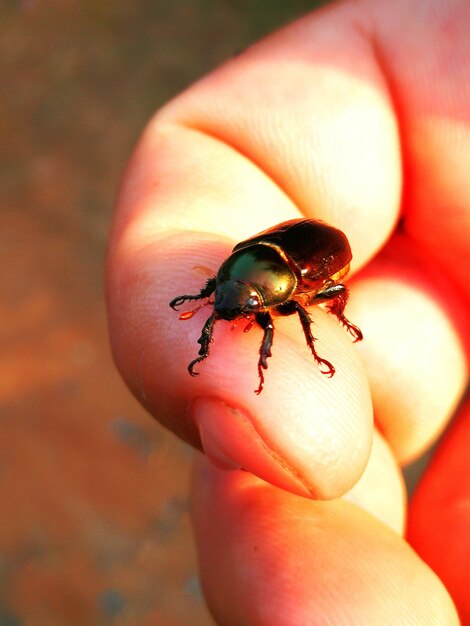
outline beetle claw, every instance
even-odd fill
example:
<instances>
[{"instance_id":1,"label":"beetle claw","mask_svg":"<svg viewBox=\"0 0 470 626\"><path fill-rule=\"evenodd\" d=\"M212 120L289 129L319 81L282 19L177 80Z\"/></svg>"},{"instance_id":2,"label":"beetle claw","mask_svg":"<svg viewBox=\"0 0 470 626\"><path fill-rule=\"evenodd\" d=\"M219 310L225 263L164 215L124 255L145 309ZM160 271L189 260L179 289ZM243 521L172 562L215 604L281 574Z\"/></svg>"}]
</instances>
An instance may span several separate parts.
<instances>
[{"instance_id":1,"label":"beetle claw","mask_svg":"<svg viewBox=\"0 0 470 626\"><path fill-rule=\"evenodd\" d=\"M352 324L349 324L347 328L348 332L350 333L353 338L353 343L355 343L362 340L363 338L363 334L361 330L356 326Z\"/></svg>"},{"instance_id":2,"label":"beetle claw","mask_svg":"<svg viewBox=\"0 0 470 626\"><path fill-rule=\"evenodd\" d=\"M183 304L186 299L187 298L181 297L177 297L170 301L169 305L173 310L177 310L175 309L182 304Z\"/></svg>"},{"instance_id":3,"label":"beetle claw","mask_svg":"<svg viewBox=\"0 0 470 626\"><path fill-rule=\"evenodd\" d=\"M197 358L195 359L189 363L188 368L188 370L191 376L195 377L199 375L199 372L195 371L194 370L195 365L202 360L201 358Z\"/></svg>"},{"instance_id":4,"label":"beetle claw","mask_svg":"<svg viewBox=\"0 0 470 626\"><path fill-rule=\"evenodd\" d=\"M330 362L325 359L320 358L316 358L317 362L320 367L320 370L322 374L328 376L330 379L335 373L335 368ZM326 367L326 369L322 369L321 367L322 365Z\"/></svg>"},{"instance_id":5,"label":"beetle claw","mask_svg":"<svg viewBox=\"0 0 470 626\"><path fill-rule=\"evenodd\" d=\"M259 395L263 389L264 385L264 376L262 370L262 365L258 364L259 384L258 388L254 390L255 394ZM267 368L267 364L265 368L266 369Z\"/></svg>"},{"instance_id":6,"label":"beetle claw","mask_svg":"<svg viewBox=\"0 0 470 626\"><path fill-rule=\"evenodd\" d=\"M341 324L346 328L347 332L351 335L353 339L353 343L363 340L363 334L360 328L345 318L343 314L339 314L338 318Z\"/></svg>"}]
</instances>

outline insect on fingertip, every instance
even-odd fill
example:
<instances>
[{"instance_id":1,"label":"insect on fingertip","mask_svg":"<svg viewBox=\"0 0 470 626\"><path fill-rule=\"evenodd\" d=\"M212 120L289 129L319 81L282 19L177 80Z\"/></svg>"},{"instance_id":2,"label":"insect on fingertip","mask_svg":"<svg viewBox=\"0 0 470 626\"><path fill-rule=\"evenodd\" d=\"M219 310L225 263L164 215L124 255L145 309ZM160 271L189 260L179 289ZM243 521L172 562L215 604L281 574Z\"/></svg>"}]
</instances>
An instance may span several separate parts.
<instances>
[{"instance_id":1,"label":"insect on fingertip","mask_svg":"<svg viewBox=\"0 0 470 626\"><path fill-rule=\"evenodd\" d=\"M335 367L317 354L313 335L311 331L312 320L305 307L327 303L329 312L333 314L352 336L355 342L362 340L362 331L345 317L344 311L348 298L348 289L342 282L348 273L352 255L348 239L342 231L320 221L304 218L283 222L237 244L230 255L221 265L216 276L210 277L197 295L185 295L174 298L169 305L174 309L189 300L209 299L192 311L181 312L179 319L184 321L192 318L199 309L208 305L214 305L213 313L205 323L198 342L201 346L199 357L189 364L188 369L191 376L197 376L194 366L208 357L215 323L220 318L235 324L241 317L249 320L243 332L247 331L256 323L263 331L263 338L259 352L258 367L260 383L255 392L258 396L263 388L262 369L267 369L274 335L274 326L271 315L283 316L298 314L307 344L322 373L330 378L335 374Z\"/></svg>"}]
</instances>

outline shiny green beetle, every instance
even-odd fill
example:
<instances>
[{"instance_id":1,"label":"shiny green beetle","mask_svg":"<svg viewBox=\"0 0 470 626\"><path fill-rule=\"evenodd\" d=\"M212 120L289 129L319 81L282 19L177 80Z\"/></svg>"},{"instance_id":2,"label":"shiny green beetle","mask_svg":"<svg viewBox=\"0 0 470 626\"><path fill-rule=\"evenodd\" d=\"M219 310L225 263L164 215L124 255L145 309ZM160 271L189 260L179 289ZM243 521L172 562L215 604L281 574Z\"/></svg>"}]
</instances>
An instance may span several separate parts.
<instances>
[{"instance_id":1,"label":"shiny green beetle","mask_svg":"<svg viewBox=\"0 0 470 626\"><path fill-rule=\"evenodd\" d=\"M213 304L213 312L205 323L199 341L199 356L188 365L190 375L196 376L195 365L208 357L215 322L219 319L233 321L240 317L249 320L246 331L256 322L262 329L264 334L260 348L258 364L259 384L256 393L260 394L264 384L263 369L267 369L267 358L271 356L274 331L272 315L284 315L298 314L307 343L323 374L333 376L336 370L330 362L318 356L315 347L311 327L312 322L305 307L327 302L329 312L333 313L357 342L363 337L360 329L346 319L344 312L348 297L348 291L342 281L348 273L352 255L348 240L341 231L320 221L308 219L295 219L281 223L237 244L228 258L222 263L216 276L209 279L198 295L184 295L174 298L169 305L174 309L186 301L210 298L214 293L214 298L204 304ZM183 314L179 319L189 319L200 307Z\"/></svg>"}]
</instances>

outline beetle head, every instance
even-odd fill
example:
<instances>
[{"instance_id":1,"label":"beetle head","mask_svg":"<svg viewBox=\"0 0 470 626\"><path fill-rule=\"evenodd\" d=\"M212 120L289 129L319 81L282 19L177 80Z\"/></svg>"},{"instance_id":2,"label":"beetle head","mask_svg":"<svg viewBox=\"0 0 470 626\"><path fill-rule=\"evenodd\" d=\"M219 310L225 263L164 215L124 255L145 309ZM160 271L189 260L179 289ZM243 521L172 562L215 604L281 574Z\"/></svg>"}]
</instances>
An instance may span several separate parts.
<instances>
[{"instance_id":1,"label":"beetle head","mask_svg":"<svg viewBox=\"0 0 470 626\"><path fill-rule=\"evenodd\" d=\"M218 317L227 320L232 320L241 315L257 313L260 309L260 297L256 290L247 283L233 279L229 279L217 285L214 298L214 308Z\"/></svg>"}]
</instances>

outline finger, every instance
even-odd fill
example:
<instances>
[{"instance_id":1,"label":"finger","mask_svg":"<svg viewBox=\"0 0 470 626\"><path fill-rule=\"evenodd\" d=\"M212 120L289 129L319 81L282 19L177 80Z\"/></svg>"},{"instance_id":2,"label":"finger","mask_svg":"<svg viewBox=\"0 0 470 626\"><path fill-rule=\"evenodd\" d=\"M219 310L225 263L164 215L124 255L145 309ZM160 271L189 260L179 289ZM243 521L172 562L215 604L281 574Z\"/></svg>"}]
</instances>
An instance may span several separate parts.
<instances>
[{"instance_id":1,"label":"finger","mask_svg":"<svg viewBox=\"0 0 470 626\"><path fill-rule=\"evenodd\" d=\"M367 382L352 343L333 318L323 311L313 312L318 351L338 366L333 379L322 376L306 345L298 318L282 318L276 321L275 341L263 392L258 396L253 392L258 383L256 366L261 338L261 329L253 328L248 334L239 326L233 331L230 324L222 321L216 327L210 357L200 365L199 376L189 379L187 365L197 354L197 342L205 316L200 313L187 321L180 321L167 304L178 293L170 282L174 276L181 276L182 293L196 292L200 278L193 268L202 265L216 267L227 253L222 241L216 249L212 239L194 235L169 237L126 258L119 270L119 283L115 284L115 293L119 294L119 307L113 311L112 324L116 324L114 350L123 372L136 394L161 421L196 446L203 444L205 451L213 457L226 458L274 483L297 492L318 497L333 497L348 490L361 475L369 454L372 432L372 412Z\"/></svg>"},{"instance_id":2,"label":"finger","mask_svg":"<svg viewBox=\"0 0 470 626\"><path fill-rule=\"evenodd\" d=\"M311 173L314 168L305 161L318 154L316 167L325 177L323 186L313 174L305 182L311 215L316 202L319 216L347 227L358 263L364 263L385 240L397 216L399 191L398 142L385 83L362 39L341 14L342 26L335 44L344 43L371 80L365 83L335 70L301 62L297 68L299 85L325 84L324 92L296 99L294 108L280 107L275 95L264 91L273 81L250 85L262 108L251 108L254 122L265 114L263 102L268 102L272 112L285 114L286 135L277 155L283 158L292 157L292 184L277 181L267 165L234 146L177 121L185 95L151 123L134 157L121 194L109 257L108 296L113 350L118 366L133 390L162 422L195 445L200 445L200 429L206 442L229 441L232 460L265 478L304 493L328 498L346 492L364 471L372 437L370 400L365 377L347 337L322 311L313 314L321 357L340 365L333 380L326 380L313 364L296 320L280 320L276 331L275 354L269 364L269 379L259 400L253 396L252 365L261 339L256 329L242 339L222 326L216 330L213 350L197 381L188 380L185 365L192 359L202 323L190 319L183 330L166 303L179 294L201 289L192 269L200 264L217 269L235 241L276 221L300 215L291 195L300 168ZM231 84L234 70L242 77L252 66L254 79L269 67L277 46L268 40L256 54L241 57L222 80L220 75L207 79L220 87ZM260 438L259 448L267 451L260 461L248 452L252 442L224 434L234 425L242 432L247 422ZM326 140L336 123L346 151L338 168ZM202 415L192 415L188 408L198 396L222 400L216 411L205 408ZM341 117L336 100L339 94L350 97L346 118ZM291 86L291 67L279 67L278 80ZM381 174L372 185L363 184L366 176L380 169ZM303 32L303 55L309 53L310 33ZM316 100L320 103L318 126L315 110L307 111ZM373 226L372 236L356 226L361 223ZM177 234L181 229L197 231L185 238ZM352 211L343 212L346 194ZM363 132L371 123L377 132ZM290 35L284 45L297 41ZM296 144L299 137L306 138L300 147ZM233 421L234 411L244 417ZM227 108L227 120L235 118ZM380 202L384 210L374 211ZM260 127L260 139L266 130Z\"/></svg>"},{"instance_id":3,"label":"finger","mask_svg":"<svg viewBox=\"0 0 470 626\"><path fill-rule=\"evenodd\" d=\"M415 493L411 503L408 533L410 542L421 556L442 579L455 601L463 624L470 623L470 601L468 591L470 587L469 557L470 553L470 499L470 403L468 399L434 457Z\"/></svg>"},{"instance_id":4,"label":"finger","mask_svg":"<svg viewBox=\"0 0 470 626\"><path fill-rule=\"evenodd\" d=\"M219 625L251 624L249 626L307 624L427 624L458 624L458 619L449 596L436 576L401 538L386 526L354 504L340 500L321 502L301 498L270 486L245 472L221 472L201 459L195 476L193 488L193 517L198 545L202 583L209 607Z\"/></svg>"},{"instance_id":5,"label":"finger","mask_svg":"<svg viewBox=\"0 0 470 626\"><path fill-rule=\"evenodd\" d=\"M403 202L405 213L403 228L412 241L416 243L434 264L441 267L451 279L455 288L470 299L470 283L468 279L468 268L470 264L470 247L467 242L470 228L470 188L468 184L468 172L470 168L470 77L468 24L470 20L470 4L464 0L438 1L411 3L406 1L391 3L384 0L377 2L373 0L363 5L365 11L369 9L369 24L374 24L377 55L389 80L391 92L400 121L403 165L405 176Z\"/></svg>"},{"instance_id":6,"label":"finger","mask_svg":"<svg viewBox=\"0 0 470 626\"><path fill-rule=\"evenodd\" d=\"M459 294L455 292L416 247L403 236L395 235L390 244L358 277L352 286L352 296L349 308L350 315L362 329L366 339L356 347L365 365L375 408L375 418L378 426L392 447L397 458L404 464L416 457L437 438L454 412L465 389L468 373L466 354L468 348L469 332L465 307Z\"/></svg>"}]
</instances>

